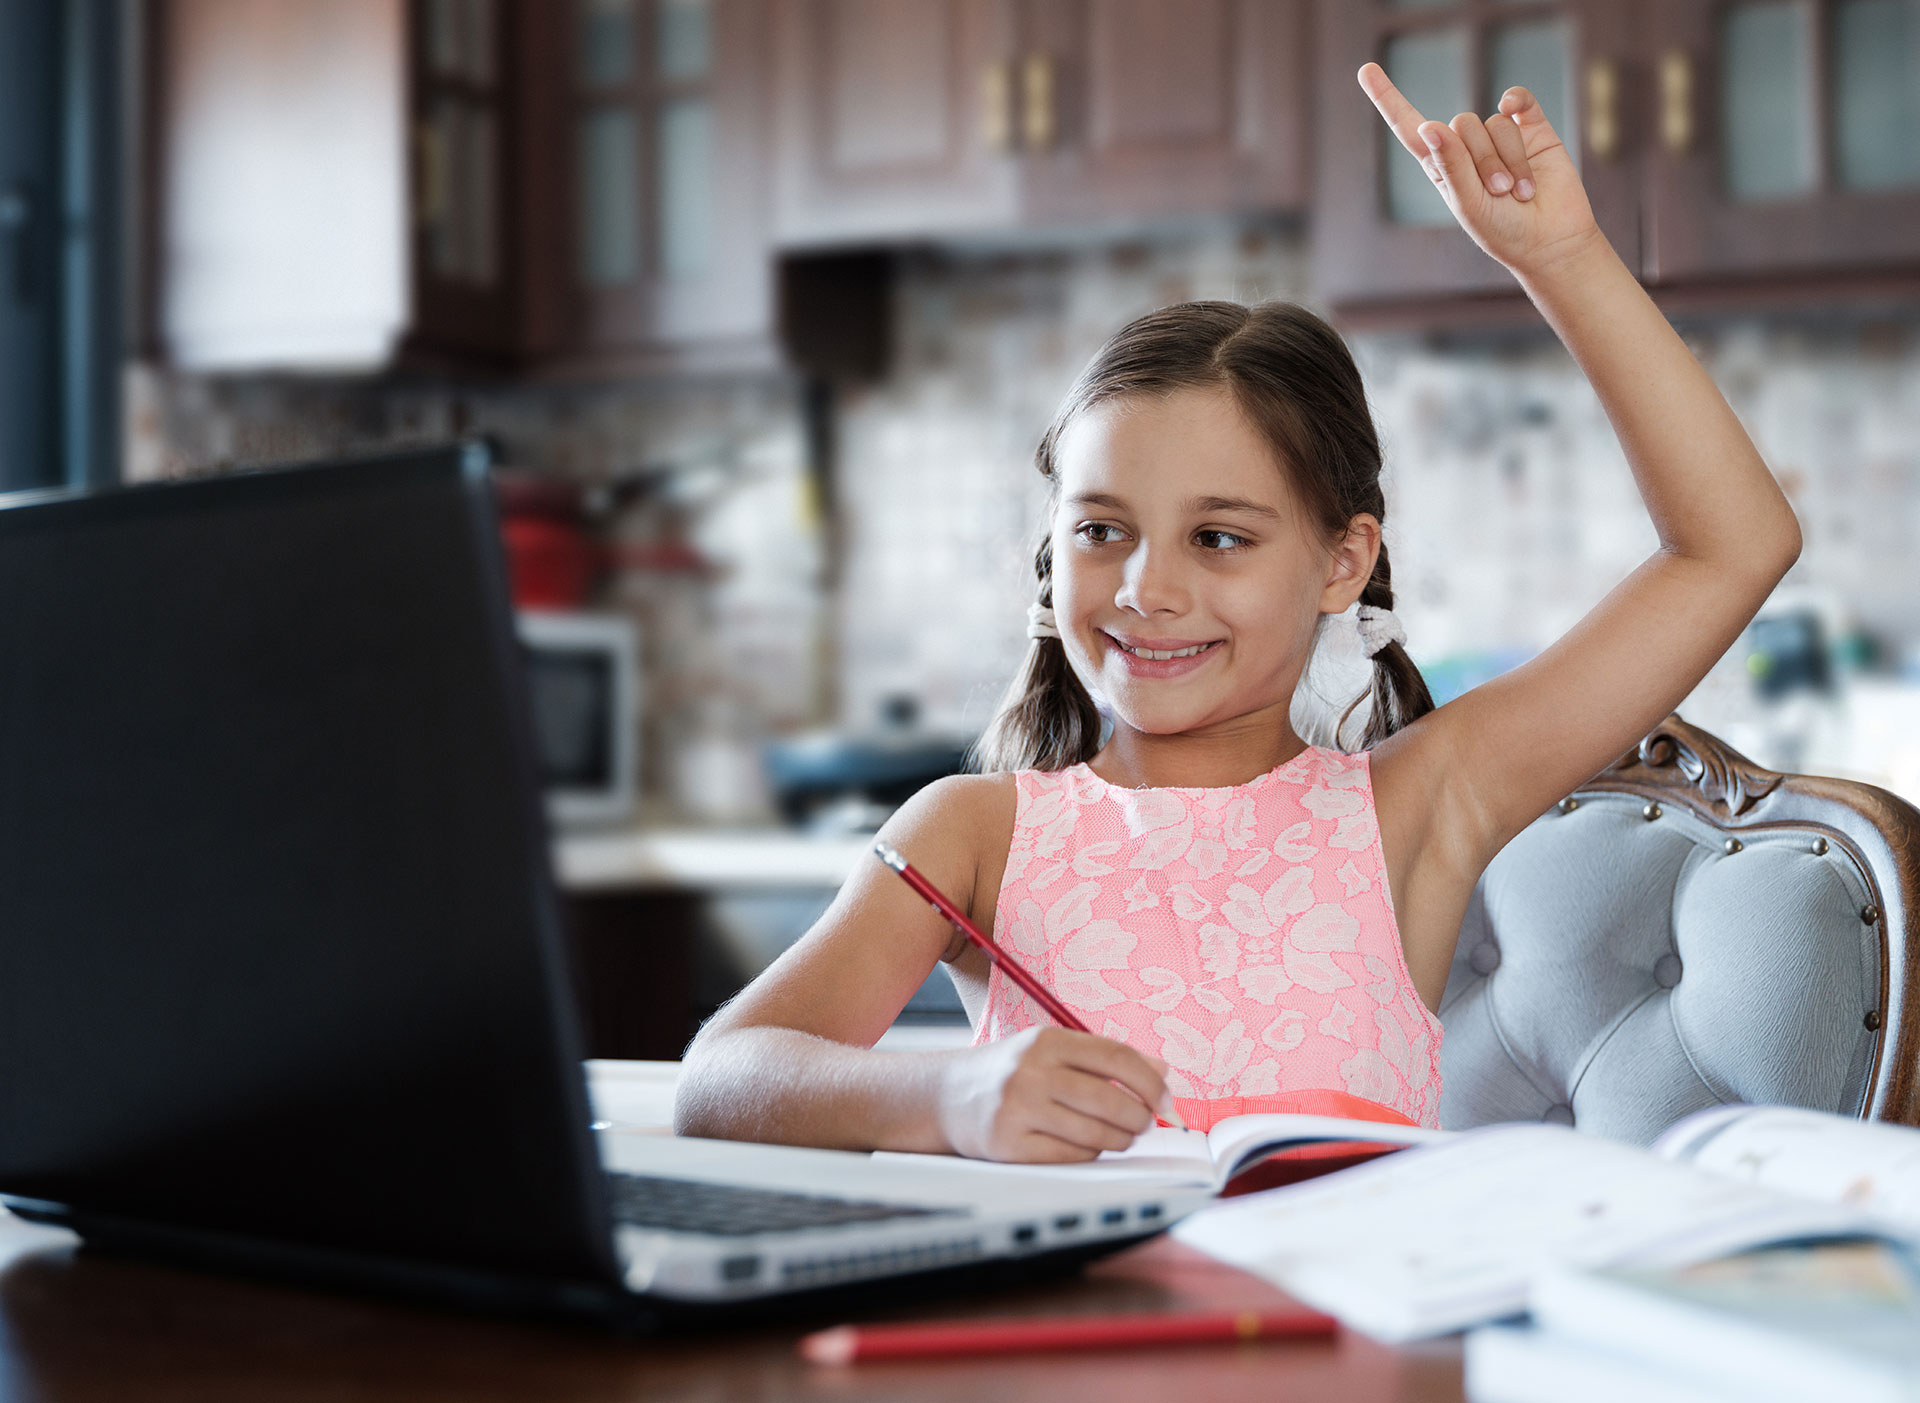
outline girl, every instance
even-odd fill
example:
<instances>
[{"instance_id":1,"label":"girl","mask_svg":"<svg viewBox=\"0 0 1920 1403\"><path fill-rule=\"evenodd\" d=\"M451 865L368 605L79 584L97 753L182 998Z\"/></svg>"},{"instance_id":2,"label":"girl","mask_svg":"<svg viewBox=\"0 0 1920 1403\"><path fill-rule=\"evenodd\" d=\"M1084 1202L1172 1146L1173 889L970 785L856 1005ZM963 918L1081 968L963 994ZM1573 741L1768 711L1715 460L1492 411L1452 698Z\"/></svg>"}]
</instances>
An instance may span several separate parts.
<instances>
[{"instance_id":1,"label":"girl","mask_svg":"<svg viewBox=\"0 0 1920 1403\"><path fill-rule=\"evenodd\" d=\"M982 744L985 772L930 785L889 820L883 835L1100 1034L1057 1029L878 861L860 866L819 924L706 1026L688 1050L675 1113L681 1133L844 1147L943 1151L1005 1160L1068 1161L1119 1148L1175 1105L1197 1129L1242 1109L1329 1109L1437 1124L1439 1002L1467 901L1484 866L1512 836L1667 716L1736 638L1799 553L1797 520L1729 407L1598 231L1570 157L1526 88L1508 89L1493 116L1426 122L1372 63L1359 82L1479 246L1510 269L1588 376L1616 428L1661 546L1563 639L1525 665L1434 710L1394 620L1376 440L1357 371L1336 334L1300 308L1206 303L1167 308L1128 325L1089 364L1041 442L1037 461L1053 492L1025 671ZM1372 716L1358 754L1305 745L1289 722L1290 703L1320 628L1356 604L1359 635L1373 661ZM977 1032L971 1049L879 1054L870 1047L938 960L948 960ZM1097 696L1113 718L1102 745Z\"/></svg>"}]
</instances>

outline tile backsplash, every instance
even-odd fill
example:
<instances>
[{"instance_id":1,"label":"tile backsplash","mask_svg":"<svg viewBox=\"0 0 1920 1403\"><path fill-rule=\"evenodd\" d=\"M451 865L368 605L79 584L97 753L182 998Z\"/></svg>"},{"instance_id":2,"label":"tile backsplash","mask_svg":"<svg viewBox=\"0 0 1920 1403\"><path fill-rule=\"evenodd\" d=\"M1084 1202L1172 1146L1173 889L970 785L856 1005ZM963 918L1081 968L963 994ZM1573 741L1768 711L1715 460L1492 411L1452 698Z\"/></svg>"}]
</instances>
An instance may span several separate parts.
<instances>
[{"instance_id":1,"label":"tile backsplash","mask_svg":"<svg viewBox=\"0 0 1920 1403\"><path fill-rule=\"evenodd\" d=\"M477 431L494 434L513 463L601 482L652 467L661 486L614 524L623 540L687 542L711 564L704 575L628 573L608 597L646 620L651 702L647 784L670 810L715 818L749 815L763 803L742 760L761 736L827 723L871 727L891 697L913 696L929 726L973 732L985 723L1020 657L1045 492L1031 459L1039 435L1081 364L1126 319L1169 301L1206 297L1310 300L1304 235L1290 227L1201 228L1149 241L1044 250L961 249L900 255L894 365L884 382L839 392L831 529L815 508L798 386L778 376L572 387L209 378L139 370L130 385L131 458L141 476L171 475ZM1473 339L1375 331L1350 335L1383 440L1395 582L1412 652L1442 689L1525 657L1555 639L1648 554L1656 540L1601 405L1570 357L1545 329ZM1801 515L1806 546L1786 585L1877 654L1883 671L1920 671L1920 325L1907 319L1705 319L1681 329L1747 426ZM1736 647L1683 709L1765 760L1782 758ZM704 816L696 797L732 792Z\"/></svg>"}]
</instances>

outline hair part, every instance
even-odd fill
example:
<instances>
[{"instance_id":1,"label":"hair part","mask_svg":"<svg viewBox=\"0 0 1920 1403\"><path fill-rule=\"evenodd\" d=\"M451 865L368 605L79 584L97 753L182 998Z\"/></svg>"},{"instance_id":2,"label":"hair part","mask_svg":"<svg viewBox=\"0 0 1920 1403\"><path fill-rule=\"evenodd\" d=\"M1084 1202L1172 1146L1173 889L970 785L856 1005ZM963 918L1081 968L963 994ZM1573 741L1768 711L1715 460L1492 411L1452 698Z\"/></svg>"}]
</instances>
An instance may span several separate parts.
<instances>
[{"instance_id":1,"label":"hair part","mask_svg":"<svg viewBox=\"0 0 1920 1403\"><path fill-rule=\"evenodd\" d=\"M1380 449L1361 377L1343 340L1324 320L1297 304L1200 301L1166 307L1133 320L1105 344L1082 371L1039 443L1035 466L1054 485L1060 440L1076 416L1108 401L1210 387L1224 388L1269 448L1298 500L1331 540L1343 534L1354 516L1365 513L1385 522ZM1061 769L1092 758L1100 743L1099 712L1057 639L1037 639L974 753L981 770ZM1430 693L1405 648L1394 642L1373 656L1371 686L1352 705L1371 697L1372 709L1360 745L1366 750L1434 708ZM1390 609L1394 603L1388 552L1383 541L1359 603ZM1040 605L1052 606L1052 549L1050 532L1034 556Z\"/></svg>"}]
</instances>

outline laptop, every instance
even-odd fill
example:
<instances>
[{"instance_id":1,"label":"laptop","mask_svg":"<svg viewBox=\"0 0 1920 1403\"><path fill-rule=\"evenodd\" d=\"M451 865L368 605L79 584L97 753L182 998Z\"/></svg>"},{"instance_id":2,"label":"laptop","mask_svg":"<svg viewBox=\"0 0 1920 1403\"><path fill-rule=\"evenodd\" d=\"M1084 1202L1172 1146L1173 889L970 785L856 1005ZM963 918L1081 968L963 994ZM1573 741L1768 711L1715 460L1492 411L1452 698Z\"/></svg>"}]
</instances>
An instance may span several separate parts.
<instances>
[{"instance_id":1,"label":"laptop","mask_svg":"<svg viewBox=\"0 0 1920 1403\"><path fill-rule=\"evenodd\" d=\"M524 685L484 448L473 444L168 484L0 499L0 1201L22 1216L75 1228L89 1243L224 1267L520 1309L584 1310L640 1323L711 1317L884 1283L885 1295L1061 1268L1152 1234L1205 1200L1199 1191L788 1147L595 1132L584 1073Z\"/></svg>"}]
</instances>

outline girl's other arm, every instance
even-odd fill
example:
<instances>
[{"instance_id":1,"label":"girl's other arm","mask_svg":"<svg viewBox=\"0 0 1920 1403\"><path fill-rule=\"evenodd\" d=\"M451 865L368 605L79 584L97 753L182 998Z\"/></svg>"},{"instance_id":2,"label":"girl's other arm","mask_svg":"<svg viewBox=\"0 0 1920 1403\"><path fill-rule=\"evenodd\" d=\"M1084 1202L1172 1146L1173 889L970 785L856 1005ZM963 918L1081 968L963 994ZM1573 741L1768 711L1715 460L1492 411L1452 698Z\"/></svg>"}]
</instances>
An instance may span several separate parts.
<instances>
[{"instance_id":1,"label":"girl's other arm","mask_svg":"<svg viewBox=\"0 0 1920 1403\"><path fill-rule=\"evenodd\" d=\"M877 860L861 862L817 925L704 1026L686 1053L675 1109L675 1129L682 1134L850 1149L895 1149L1036 1162L1086 1159L1130 1144L1166 1096L1162 1069L1118 1042L1061 1029L1038 1029L984 1047L948 1052L875 1052L875 1043L956 938L953 929L901 879ZM1012 827L1013 789L1011 776L960 776L931 784L891 818L880 834L984 927L975 895L980 853L1005 844Z\"/></svg>"},{"instance_id":2,"label":"girl's other arm","mask_svg":"<svg viewBox=\"0 0 1920 1403\"><path fill-rule=\"evenodd\" d=\"M1658 535L1660 547L1569 632L1527 664L1464 695L1406 730L1408 766L1446 796L1447 848L1474 871L1555 801L1619 757L1679 704L1734 642L1798 555L1801 539L1796 517L1730 406L1596 226L1574 165L1530 91L1510 88L1489 120L1462 113L1449 126L1425 120L1371 63L1361 70L1360 82L1400 139L1423 162L1464 228L1486 252L1508 266L1588 377L1618 437Z\"/></svg>"}]
</instances>

